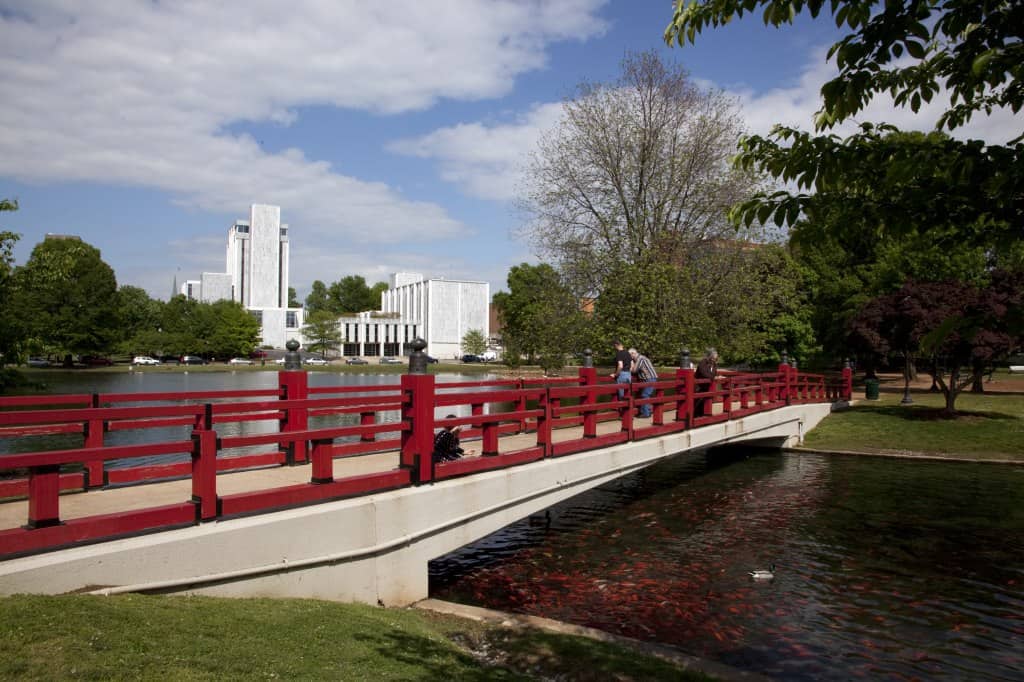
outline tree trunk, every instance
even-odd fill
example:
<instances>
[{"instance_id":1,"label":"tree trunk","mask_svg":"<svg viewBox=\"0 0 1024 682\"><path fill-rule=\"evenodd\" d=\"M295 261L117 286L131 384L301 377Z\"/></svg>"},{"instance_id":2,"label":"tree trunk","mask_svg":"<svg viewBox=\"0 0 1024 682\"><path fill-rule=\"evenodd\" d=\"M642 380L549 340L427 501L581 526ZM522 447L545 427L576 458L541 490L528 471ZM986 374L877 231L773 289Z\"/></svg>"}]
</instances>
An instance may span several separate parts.
<instances>
[{"instance_id":1,"label":"tree trunk","mask_svg":"<svg viewBox=\"0 0 1024 682\"><path fill-rule=\"evenodd\" d=\"M984 364L976 361L977 362L972 363L972 377L971 393L984 393L983 379L984 377Z\"/></svg>"},{"instance_id":2,"label":"tree trunk","mask_svg":"<svg viewBox=\"0 0 1024 682\"><path fill-rule=\"evenodd\" d=\"M945 393L945 405L944 412L949 416L956 416L955 402L958 396L960 389L960 375L958 365L954 364L950 371L948 384Z\"/></svg>"}]
</instances>

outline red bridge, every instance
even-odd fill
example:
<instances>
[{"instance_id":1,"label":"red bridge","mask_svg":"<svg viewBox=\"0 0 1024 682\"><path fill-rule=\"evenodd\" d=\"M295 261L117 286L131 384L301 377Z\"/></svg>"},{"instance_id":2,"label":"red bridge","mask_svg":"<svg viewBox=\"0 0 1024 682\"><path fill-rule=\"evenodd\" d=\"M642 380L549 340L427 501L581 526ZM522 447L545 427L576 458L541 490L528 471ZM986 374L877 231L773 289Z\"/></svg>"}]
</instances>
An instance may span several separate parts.
<instances>
[{"instance_id":1,"label":"red bridge","mask_svg":"<svg viewBox=\"0 0 1024 682\"><path fill-rule=\"evenodd\" d=\"M395 385L308 387L305 371L281 371L277 390L29 396L0 398L0 439L61 433L82 434L82 447L0 456L0 532L0 559L118 537L434 482L687 430L797 403L847 401L851 395L850 369L835 377L799 372L784 363L776 372L761 374L726 373L713 382L696 380L690 368L659 377L652 398L639 399L640 384L632 384L623 400L617 398L618 385L598 378L595 368L580 368L578 377L439 383L430 374L407 374ZM191 480L190 494L173 503L121 509L112 495L104 512L66 519L60 509L101 489L130 484L151 486L173 478ZM435 430L445 425L464 425L463 440L478 439L480 456L435 465L430 458ZM238 485L225 486L223 473L289 467L302 481L237 491ZM144 432L171 426L191 428L190 439L113 446L105 443L106 433L124 430ZM229 422L276 422L276 433L220 437L218 427ZM186 462L113 468L104 465L111 460L150 458L156 455L188 455ZM343 466L346 459L390 451L398 456L375 471ZM359 425L309 429L310 416L359 414ZM235 448L266 447L266 453L230 456ZM652 418L633 417L644 401L653 407ZM457 419L437 419L435 413L468 412ZM399 421L383 422L384 412L401 415ZM711 406L696 417L695 405L704 402Z\"/></svg>"}]
</instances>

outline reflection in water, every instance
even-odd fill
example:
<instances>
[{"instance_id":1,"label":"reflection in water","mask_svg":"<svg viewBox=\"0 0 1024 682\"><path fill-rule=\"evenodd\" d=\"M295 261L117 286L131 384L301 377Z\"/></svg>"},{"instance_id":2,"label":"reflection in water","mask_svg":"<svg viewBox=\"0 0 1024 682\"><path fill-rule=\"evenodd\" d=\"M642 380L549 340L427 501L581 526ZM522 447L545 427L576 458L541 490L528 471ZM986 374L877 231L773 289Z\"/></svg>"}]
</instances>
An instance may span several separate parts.
<instances>
[{"instance_id":1,"label":"reflection in water","mask_svg":"<svg viewBox=\"0 0 1024 682\"><path fill-rule=\"evenodd\" d=\"M431 596L578 623L629 636L669 644L737 667L787 679L915 678L984 679L1024 679L1024 472L1018 468L782 454L719 462L716 455L684 455L570 500L431 564ZM776 580L755 583L747 572L776 563Z\"/></svg>"}]
</instances>

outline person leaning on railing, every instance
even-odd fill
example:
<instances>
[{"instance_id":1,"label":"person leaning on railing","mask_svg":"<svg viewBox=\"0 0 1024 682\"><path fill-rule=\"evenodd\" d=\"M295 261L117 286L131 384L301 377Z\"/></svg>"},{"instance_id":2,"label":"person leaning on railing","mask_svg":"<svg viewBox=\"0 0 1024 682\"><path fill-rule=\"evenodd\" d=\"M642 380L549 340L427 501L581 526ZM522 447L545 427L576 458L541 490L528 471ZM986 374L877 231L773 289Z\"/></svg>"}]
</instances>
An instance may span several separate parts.
<instances>
[{"instance_id":1,"label":"person leaning on railing","mask_svg":"<svg viewBox=\"0 0 1024 682\"><path fill-rule=\"evenodd\" d=\"M649 383L657 381L657 373L649 359L645 356L639 353L636 348L630 348L628 352L631 358L630 372L636 375L639 382ZM648 403L644 403L639 406L639 417L648 418L652 416L652 406ZM654 386L649 385L642 387L640 395L641 399L646 399L651 397L654 392Z\"/></svg>"},{"instance_id":2,"label":"person leaning on railing","mask_svg":"<svg viewBox=\"0 0 1024 682\"><path fill-rule=\"evenodd\" d=\"M711 391L714 387L714 381L718 372L718 352L713 348L708 348L703 359L699 362L694 376L699 380L707 380L707 387L705 390ZM710 400L699 400L694 402L695 416L702 416L706 413L711 414L711 405ZM699 386L698 390L703 389L703 386Z\"/></svg>"},{"instance_id":3,"label":"person leaning on railing","mask_svg":"<svg viewBox=\"0 0 1024 682\"><path fill-rule=\"evenodd\" d=\"M435 435L432 455L434 462L440 462L453 461L459 459L466 454L470 454L460 447L459 434L463 426L453 426L449 425L444 427ZM448 414L445 419L456 419L456 414Z\"/></svg>"}]
</instances>

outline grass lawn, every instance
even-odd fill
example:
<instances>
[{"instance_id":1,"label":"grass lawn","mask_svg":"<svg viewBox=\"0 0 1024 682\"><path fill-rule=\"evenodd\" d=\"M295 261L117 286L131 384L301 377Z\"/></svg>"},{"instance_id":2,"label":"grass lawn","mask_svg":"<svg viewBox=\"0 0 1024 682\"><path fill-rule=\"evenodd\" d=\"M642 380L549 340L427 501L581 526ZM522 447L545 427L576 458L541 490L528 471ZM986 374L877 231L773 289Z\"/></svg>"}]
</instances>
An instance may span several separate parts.
<instances>
[{"instance_id":1,"label":"grass lawn","mask_svg":"<svg viewBox=\"0 0 1024 682\"><path fill-rule=\"evenodd\" d=\"M997 375L996 382L1002 380L1004 392L980 394L962 393L956 402L957 416L949 419L940 413L945 401L941 394L918 390L911 392L913 405L901 406L902 391L893 386L881 393L878 401L860 400L850 409L832 414L806 435L804 447L826 450L890 453L919 453L953 458L998 459L1024 461L1024 390L1015 390L1016 379Z\"/></svg>"},{"instance_id":2,"label":"grass lawn","mask_svg":"<svg viewBox=\"0 0 1024 682\"><path fill-rule=\"evenodd\" d=\"M621 647L580 637L512 629L411 609L389 609L312 600L236 599L127 595L104 597L77 595L0 597L0 680L92 679L97 680L438 680L504 680L555 679L578 680L707 680L711 678L682 670L668 662Z\"/></svg>"}]
</instances>

